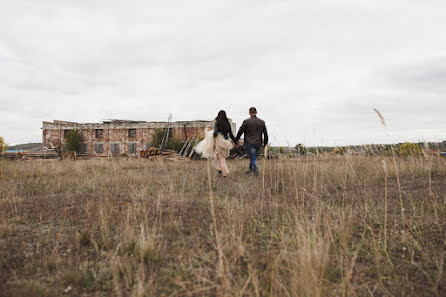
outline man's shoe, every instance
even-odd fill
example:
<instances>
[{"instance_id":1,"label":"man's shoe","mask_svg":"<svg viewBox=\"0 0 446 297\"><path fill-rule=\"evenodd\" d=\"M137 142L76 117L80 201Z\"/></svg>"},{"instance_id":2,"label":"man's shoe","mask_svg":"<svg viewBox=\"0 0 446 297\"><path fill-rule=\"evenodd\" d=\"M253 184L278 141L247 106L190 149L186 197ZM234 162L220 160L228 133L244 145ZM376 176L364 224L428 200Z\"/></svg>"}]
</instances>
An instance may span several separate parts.
<instances>
[{"instance_id":1,"label":"man's shoe","mask_svg":"<svg viewBox=\"0 0 446 297\"><path fill-rule=\"evenodd\" d=\"M253 170L248 170L248 172L247 170L245 174L247 175L250 175L252 171Z\"/></svg>"},{"instance_id":2,"label":"man's shoe","mask_svg":"<svg viewBox=\"0 0 446 297\"><path fill-rule=\"evenodd\" d=\"M258 171L254 171L254 174L257 178L259 176L259 172Z\"/></svg>"}]
</instances>

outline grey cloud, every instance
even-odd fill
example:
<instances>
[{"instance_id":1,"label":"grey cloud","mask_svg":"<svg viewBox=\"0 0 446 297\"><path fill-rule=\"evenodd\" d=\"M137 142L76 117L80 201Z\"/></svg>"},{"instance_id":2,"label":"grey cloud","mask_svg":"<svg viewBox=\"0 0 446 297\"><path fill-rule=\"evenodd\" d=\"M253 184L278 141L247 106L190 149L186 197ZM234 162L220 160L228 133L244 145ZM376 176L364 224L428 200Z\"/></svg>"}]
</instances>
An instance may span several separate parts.
<instances>
[{"instance_id":1,"label":"grey cloud","mask_svg":"<svg viewBox=\"0 0 446 297\"><path fill-rule=\"evenodd\" d=\"M392 84L396 87L403 89L431 94L439 93L444 94L446 90L446 53L443 57L428 61L400 67L400 68L390 72L387 76L390 84Z\"/></svg>"},{"instance_id":2,"label":"grey cloud","mask_svg":"<svg viewBox=\"0 0 446 297\"><path fill-rule=\"evenodd\" d=\"M343 142L348 143L379 142L387 139L371 109L376 106L386 115L395 138L407 139L424 133L430 137L441 137L445 126L441 101L445 94L445 64L446 40L441 38L446 22L442 12L446 7L442 1L423 2L402 0L390 1L355 0L298 2L292 1L195 1L191 3L187 1L49 1L0 3L0 107L3 113L0 119L0 134L15 143L20 139L11 127L25 131L39 140L40 120L62 119L80 121L96 121L109 117L118 117L148 120L164 120L171 111L176 119L212 119L219 109L225 109L238 124L245 118L248 106L255 105L269 125L274 143L303 142L310 144Z\"/></svg>"}]
</instances>

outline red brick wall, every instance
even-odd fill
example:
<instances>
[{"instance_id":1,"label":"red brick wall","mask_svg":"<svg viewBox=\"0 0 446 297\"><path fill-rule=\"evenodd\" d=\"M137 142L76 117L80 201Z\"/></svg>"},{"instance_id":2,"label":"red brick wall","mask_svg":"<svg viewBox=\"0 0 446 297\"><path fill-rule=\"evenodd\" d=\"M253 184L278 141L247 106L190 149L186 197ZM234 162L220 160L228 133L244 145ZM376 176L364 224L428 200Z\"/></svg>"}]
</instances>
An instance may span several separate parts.
<instances>
[{"instance_id":1,"label":"red brick wall","mask_svg":"<svg viewBox=\"0 0 446 297\"><path fill-rule=\"evenodd\" d=\"M128 153L128 143L136 143L136 152L145 149L146 143L151 143L156 129L166 127L168 123L152 122L121 122L99 123L82 124L62 121L55 121L53 122L43 122L42 135L43 146L51 148L52 146L57 147L64 147L64 130L77 129L81 131L87 144L86 154L95 154L95 143L103 143L103 155L107 156L111 151L110 143L119 143L119 154ZM213 121L197 121L193 122L173 122L170 136L184 142L187 138L195 137L204 138L206 130L213 128ZM96 129L103 129L103 134L102 138L96 138ZM136 129L136 137L129 137L129 129Z\"/></svg>"},{"instance_id":2,"label":"red brick wall","mask_svg":"<svg viewBox=\"0 0 446 297\"><path fill-rule=\"evenodd\" d=\"M96 138L96 129L80 129L84 137L84 142L87 143L87 149L86 153L90 154L94 154L94 143L103 143L103 153L99 155L107 155L111 152L110 143L119 143L119 148L120 154L125 153L129 154L128 151L128 143L136 143L136 149L138 153L141 150L145 149L146 143L151 143L153 139L153 134L155 133L155 129L149 128L136 128L136 138L129 137L129 129L108 129L104 127L103 132L103 138ZM43 129L43 146L47 147L51 147L51 143L55 147L63 147L65 143L64 136L64 131L67 129ZM171 131L170 137L175 138L181 141L185 141L188 138L195 136L203 138L205 133L205 128L196 127L194 128L172 128Z\"/></svg>"}]
</instances>

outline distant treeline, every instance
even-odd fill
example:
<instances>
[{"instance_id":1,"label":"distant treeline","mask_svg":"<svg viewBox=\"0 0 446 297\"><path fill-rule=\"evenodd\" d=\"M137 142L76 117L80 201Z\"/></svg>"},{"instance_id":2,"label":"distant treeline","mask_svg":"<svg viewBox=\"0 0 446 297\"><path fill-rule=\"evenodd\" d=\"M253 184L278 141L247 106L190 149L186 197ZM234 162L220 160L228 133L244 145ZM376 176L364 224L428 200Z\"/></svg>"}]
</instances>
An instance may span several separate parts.
<instances>
[{"instance_id":1,"label":"distant treeline","mask_svg":"<svg viewBox=\"0 0 446 297\"><path fill-rule=\"evenodd\" d=\"M329 153L338 154L372 154L395 153L399 155L418 154L427 152L434 153L442 151L446 151L446 140L441 142L426 142L412 143L384 144L359 145L339 146L306 146L299 144L294 147L273 146L269 147L271 152L280 153L285 153L302 155L325 154Z\"/></svg>"},{"instance_id":2,"label":"distant treeline","mask_svg":"<svg viewBox=\"0 0 446 297\"><path fill-rule=\"evenodd\" d=\"M8 146L8 150L17 150L17 151L21 150L23 151L37 148L42 149L42 143L28 143L24 144L20 144L11 146Z\"/></svg>"}]
</instances>

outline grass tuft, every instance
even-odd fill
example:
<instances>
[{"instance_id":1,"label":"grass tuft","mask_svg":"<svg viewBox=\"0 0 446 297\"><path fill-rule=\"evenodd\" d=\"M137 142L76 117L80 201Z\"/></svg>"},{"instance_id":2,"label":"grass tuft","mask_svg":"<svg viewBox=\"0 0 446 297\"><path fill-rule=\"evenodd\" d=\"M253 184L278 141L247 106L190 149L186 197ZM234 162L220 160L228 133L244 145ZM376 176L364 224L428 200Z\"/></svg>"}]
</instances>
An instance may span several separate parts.
<instances>
[{"instance_id":1,"label":"grass tuft","mask_svg":"<svg viewBox=\"0 0 446 297\"><path fill-rule=\"evenodd\" d=\"M245 176L247 161L230 161L231 173L227 179L220 179L215 171L208 171L207 162L152 162L128 158L117 160L0 162L0 296L355 296L441 296L446 289L445 263L446 255L446 163L444 159L428 155L399 156L394 154L387 157L346 155L301 157L296 159L262 160L260 164L261 177Z\"/></svg>"}]
</instances>

